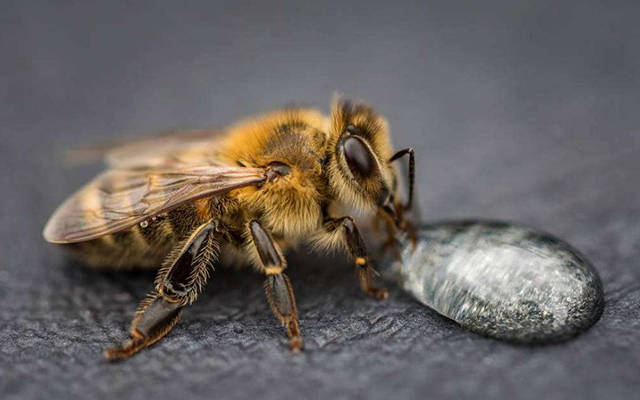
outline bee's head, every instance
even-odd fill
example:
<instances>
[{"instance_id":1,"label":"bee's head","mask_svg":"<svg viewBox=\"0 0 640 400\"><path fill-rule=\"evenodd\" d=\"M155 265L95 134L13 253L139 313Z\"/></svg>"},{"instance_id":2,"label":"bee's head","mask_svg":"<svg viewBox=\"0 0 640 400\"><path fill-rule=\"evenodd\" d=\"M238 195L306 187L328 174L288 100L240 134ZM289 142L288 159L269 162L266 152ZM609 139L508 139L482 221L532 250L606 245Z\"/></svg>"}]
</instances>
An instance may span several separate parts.
<instances>
[{"instance_id":1,"label":"bee's head","mask_svg":"<svg viewBox=\"0 0 640 400\"><path fill-rule=\"evenodd\" d=\"M352 207L366 211L373 211L377 208L381 209L392 218L396 220L398 214L395 209L395 192L396 182L395 171L391 163L392 159L392 147L387 123L385 119L373 111L369 106L339 100L334 102L331 113L330 137L334 140L329 149L333 153L333 157L329 157L329 177L334 191L340 200Z\"/></svg>"}]
</instances>

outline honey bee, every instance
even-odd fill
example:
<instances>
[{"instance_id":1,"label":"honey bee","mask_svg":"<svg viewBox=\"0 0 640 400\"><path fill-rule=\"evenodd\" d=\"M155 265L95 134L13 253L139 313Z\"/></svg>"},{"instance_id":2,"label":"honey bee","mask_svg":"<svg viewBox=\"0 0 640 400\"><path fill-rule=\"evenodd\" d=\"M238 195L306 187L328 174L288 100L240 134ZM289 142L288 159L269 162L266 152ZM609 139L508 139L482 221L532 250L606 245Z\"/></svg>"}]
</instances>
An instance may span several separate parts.
<instances>
[{"instance_id":1,"label":"honey bee","mask_svg":"<svg viewBox=\"0 0 640 400\"><path fill-rule=\"evenodd\" d=\"M339 99L333 102L329 116L311 108L291 107L244 120L217 133L205 130L140 141L112 149L105 157L109 168L67 199L54 213L42 232L46 241L65 245L91 266L118 268L137 266L158 269L153 289L138 307L130 329L130 337L120 345L103 352L107 360L124 359L163 338L178 321L184 308L196 301L221 256L240 258L265 275L266 297L275 315L285 328L291 350L300 351L303 347L292 283L284 272L287 266L283 251L303 242L317 249L344 249L354 262L361 290L377 299L385 299L389 292L375 284L376 272L354 217L338 213L346 209L356 210L383 224L390 238L399 230L409 230L404 211L411 206L414 171L414 151L410 148L393 153L387 122L369 106ZM394 161L409 156L409 193L406 204L401 204Z\"/></svg>"}]
</instances>

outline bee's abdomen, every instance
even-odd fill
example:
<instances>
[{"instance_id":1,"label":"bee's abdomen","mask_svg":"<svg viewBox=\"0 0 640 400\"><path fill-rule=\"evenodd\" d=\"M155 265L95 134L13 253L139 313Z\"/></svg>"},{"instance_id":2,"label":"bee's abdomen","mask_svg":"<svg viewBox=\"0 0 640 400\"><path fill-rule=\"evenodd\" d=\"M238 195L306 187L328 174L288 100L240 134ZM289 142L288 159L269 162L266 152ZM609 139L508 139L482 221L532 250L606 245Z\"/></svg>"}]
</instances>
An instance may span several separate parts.
<instances>
[{"instance_id":1,"label":"bee's abdomen","mask_svg":"<svg viewBox=\"0 0 640 400\"><path fill-rule=\"evenodd\" d=\"M123 269L140 268L159 268L164 258L181 237L188 234L197 222L198 216L197 211L194 205L187 205L155 218L151 218L126 230L102 236L92 240L68 245L73 252L89 265L94 267Z\"/></svg>"}]
</instances>

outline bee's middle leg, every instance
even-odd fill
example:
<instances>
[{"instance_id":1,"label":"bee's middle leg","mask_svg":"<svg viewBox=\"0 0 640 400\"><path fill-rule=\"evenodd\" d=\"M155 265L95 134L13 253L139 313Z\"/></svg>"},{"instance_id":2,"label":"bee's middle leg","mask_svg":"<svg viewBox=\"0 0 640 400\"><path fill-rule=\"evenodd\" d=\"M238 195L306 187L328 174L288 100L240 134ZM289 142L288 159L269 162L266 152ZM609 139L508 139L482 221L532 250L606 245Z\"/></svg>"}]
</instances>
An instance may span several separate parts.
<instances>
[{"instance_id":1,"label":"bee's middle leg","mask_svg":"<svg viewBox=\"0 0 640 400\"><path fill-rule=\"evenodd\" d=\"M299 352L303 347L303 343L300 332L298 320L298 312L293 290L289 279L283 271L286 267L286 262L277 244L258 222L254 220L249 223L249 228L253 243L258 253L261 268L267 276L264 285L267 298L270 305L275 315L285 327L287 335L290 340L289 344L292 351Z\"/></svg>"},{"instance_id":2,"label":"bee's middle leg","mask_svg":"<svg viewBox=\"0 0 640 400\"><path fill-rule=\"evenodd\" d=\"M192 304L197 298L207 281L211 264L217 259L219 248L219 243L216 238L215 224L210 222L200 226L184 241L177 245L167 258L159 271L155 280L155 288L139 306L130 328L130 338L120 346L106 350L104 354L107 359L115 360L128 358L142 349L151 345L162 338L173 328L180 318L183 307Z\"/></svg>"},{"instance_id":3,"label":"bee's middle leg","mask_svg":"<svg viewBox=\"0 0 640 400\"><path fill-rule=\"evenodd\" d=\"M350 216L339 218L329 218L325 220L324 226L327 231L332 232L341 231L345 242L347 250L356 265L356 270L362 291L379 300L385 300L388 296L388 289L381 287L374 286L375 277L380 275L373 267L372 262L368 255L365 243L354 221Z\"/></svg>"}]
</instances>

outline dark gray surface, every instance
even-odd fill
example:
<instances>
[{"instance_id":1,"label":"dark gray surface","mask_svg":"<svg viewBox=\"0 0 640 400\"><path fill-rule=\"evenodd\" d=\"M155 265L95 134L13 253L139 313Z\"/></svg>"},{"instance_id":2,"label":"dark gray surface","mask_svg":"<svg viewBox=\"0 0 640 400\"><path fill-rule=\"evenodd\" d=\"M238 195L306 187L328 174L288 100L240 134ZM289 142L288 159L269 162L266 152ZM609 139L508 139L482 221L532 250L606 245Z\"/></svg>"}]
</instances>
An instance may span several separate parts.
<instances>
[{"instance_id":1,"label":"dark gray surface","mask_svg":"<svg viewBox=\"0 0 640 400\"><path fill-rule=\"evenodd\" d=\"M287 5L210 4L110 2L92 6L83 2L3 2L0 17L0 188L0 391L3 399L60 398L258 398L327 397L396 398L630 398L640 391L640 272L640 131L640 33L638 1L623 2L454 2L336 2L293 2ZM429 219L475 216L513 220L544 229L572 243L594 262L604 281L606 307L601 321L579 338L559 345L536 347L513 346L468 333L393 288L387 303L377 303L359 295L351 268L346 263L302 254L290 257L290 275L296 291L308 350L295 358L286 351L286 343L263 298L259 275L218 271L200 301L186 313L180 325L158 345L125 363L110 365L101 360L101 349L122 338L137 302L151 286L153 274L91 272L67 261L58 249L44 244L39 233L47 217L63 198L98 171L96 167L68 170L55 161L57 149L164 128L222 125L241 116L298 100L325 108L334 90L369 101L389 117L397 146L415 145L418 156L418 187L423 211Z\"/></svg>"}]
</instances>

